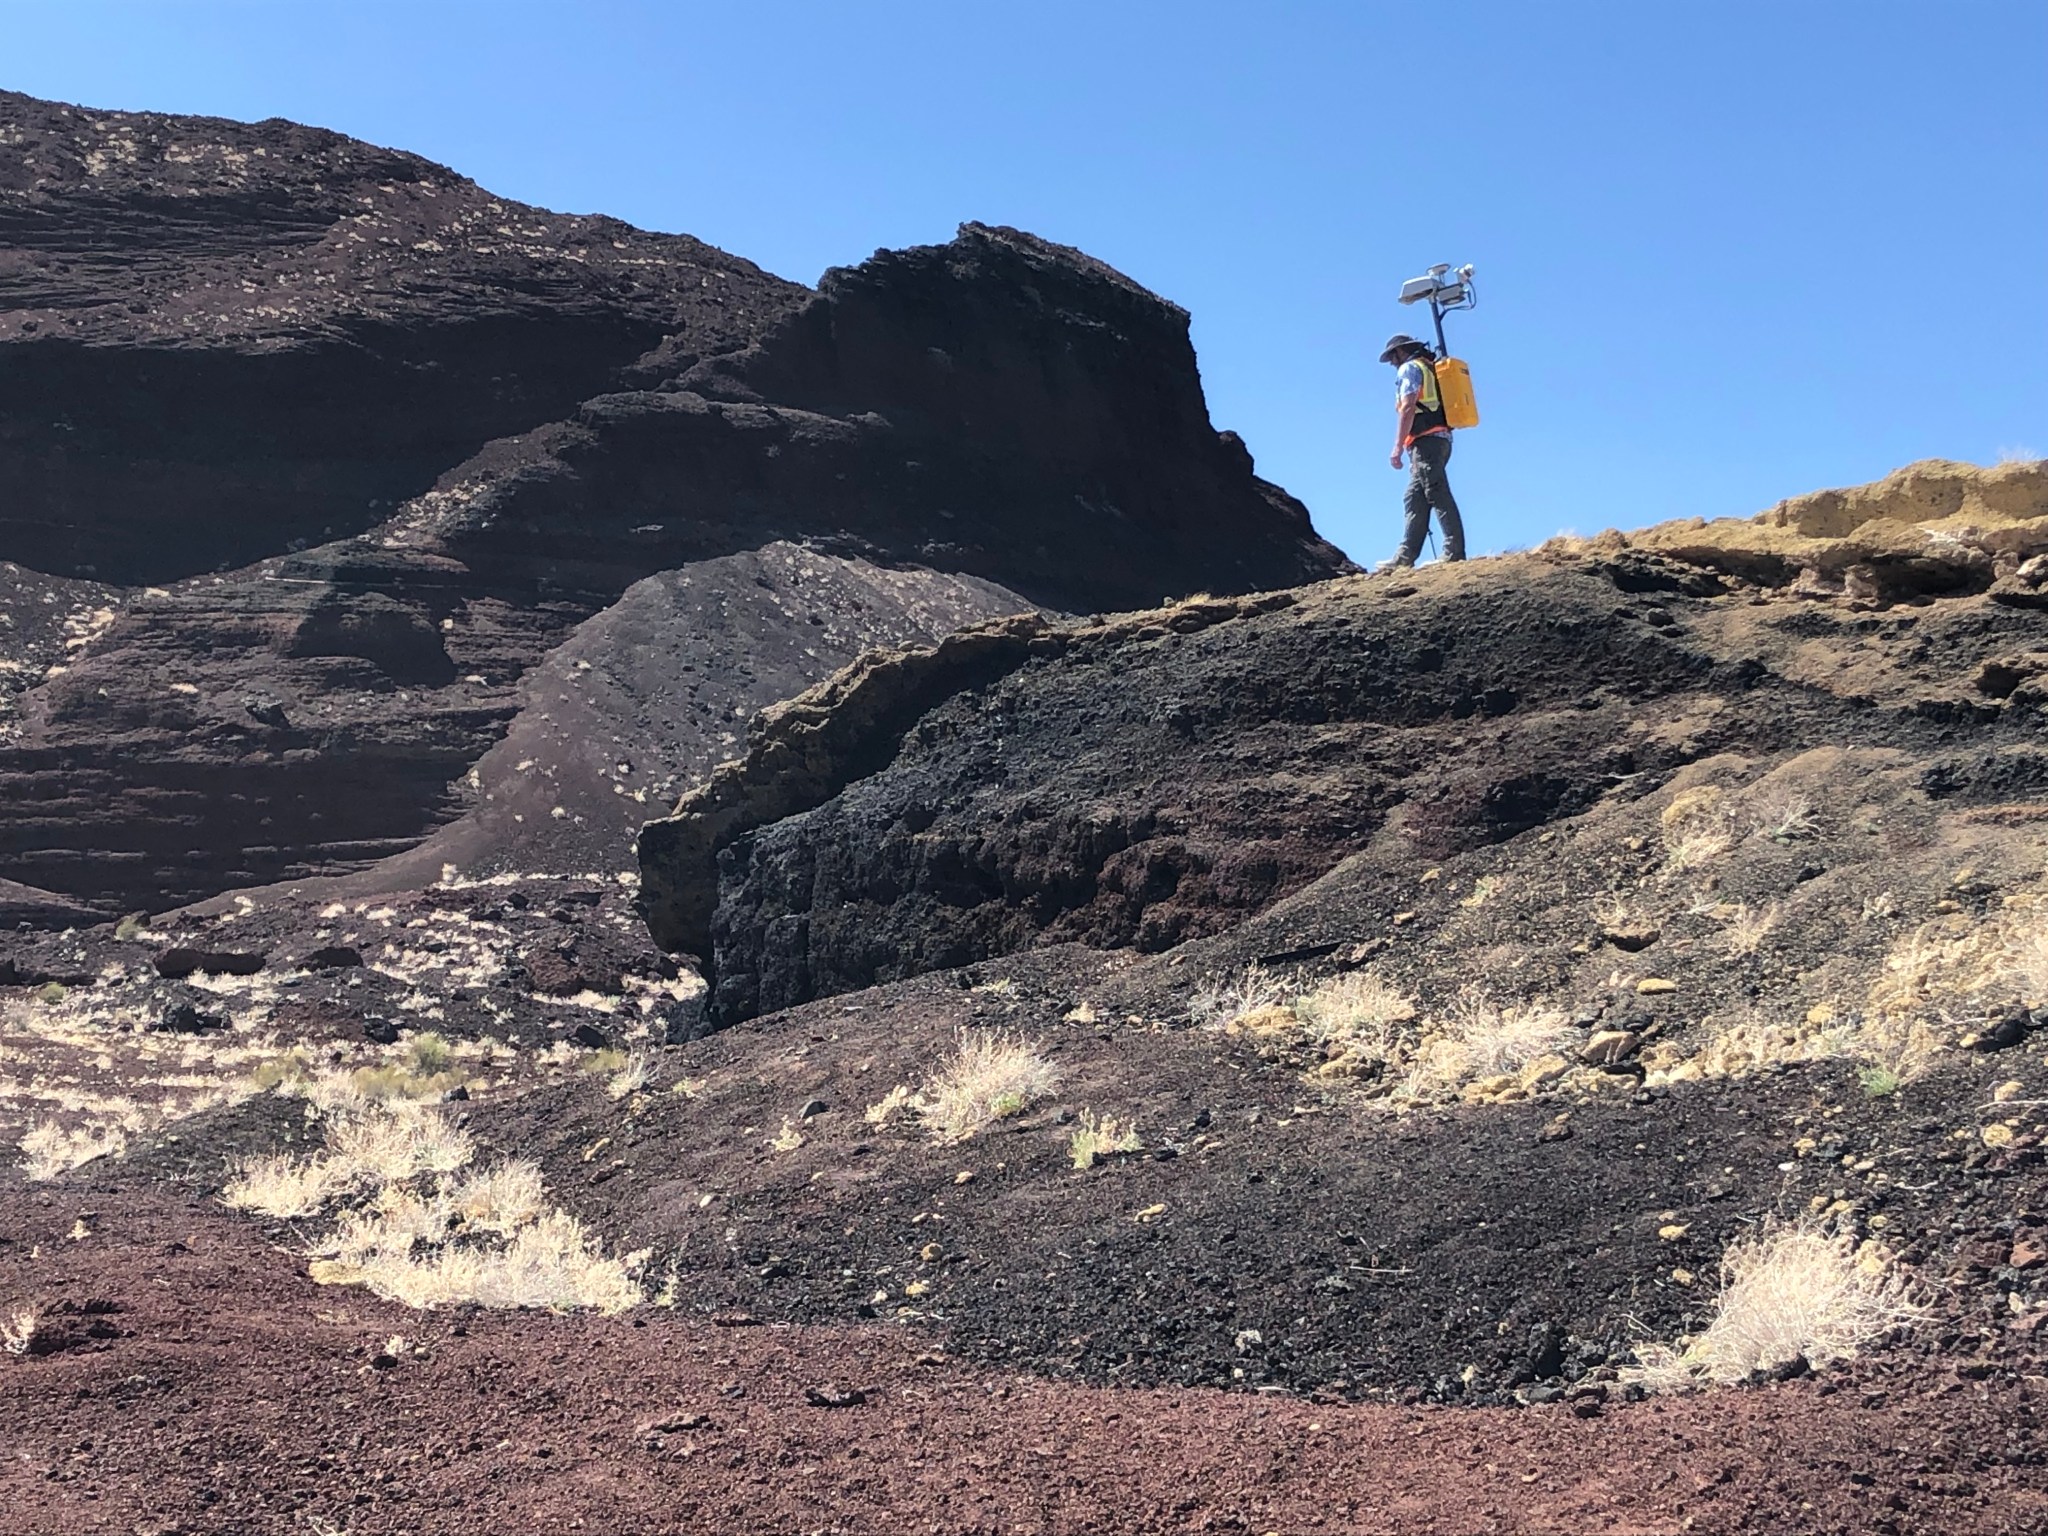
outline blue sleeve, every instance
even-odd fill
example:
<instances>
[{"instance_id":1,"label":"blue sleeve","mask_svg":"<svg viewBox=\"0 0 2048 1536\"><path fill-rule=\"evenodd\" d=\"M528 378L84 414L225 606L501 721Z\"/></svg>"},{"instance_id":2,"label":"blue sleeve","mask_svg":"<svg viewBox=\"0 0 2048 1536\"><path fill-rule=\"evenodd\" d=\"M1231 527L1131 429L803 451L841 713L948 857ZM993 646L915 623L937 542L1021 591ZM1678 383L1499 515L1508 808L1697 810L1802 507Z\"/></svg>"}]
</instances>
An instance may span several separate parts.
<instances>
[{"instance_id":1,"label":"blue sleeve","mask_svg":"<svg viewBox=\"0 0 2048 1536\"><path fill-rule=\"evenodd\" d=\"M1403 403L1422 394L1423 384L1421 365L1413 360L1402 363L1397 373L1397 401Z\"/></svg>"}]
</instances>

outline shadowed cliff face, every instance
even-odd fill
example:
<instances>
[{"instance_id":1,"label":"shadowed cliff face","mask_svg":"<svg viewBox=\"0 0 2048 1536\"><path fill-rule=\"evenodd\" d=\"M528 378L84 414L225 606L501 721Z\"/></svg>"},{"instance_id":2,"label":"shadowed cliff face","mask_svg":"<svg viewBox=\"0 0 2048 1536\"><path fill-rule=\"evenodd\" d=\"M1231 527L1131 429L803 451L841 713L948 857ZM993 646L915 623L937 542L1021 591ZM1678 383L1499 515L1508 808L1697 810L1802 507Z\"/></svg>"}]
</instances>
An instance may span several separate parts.
<instances>
[{"instance_id":1,"label":"shadowed cliff face","mask_svg":"<svg viewBox=\"0 0 2048 1536\"><path fill-rule=\"evenodd\" d=\"M676 359L742 347L807 292L688 237L647 234L611 219L562 216L500 199L432 162L298 125L89 111L0 92L0 476L10 491L0 511L0 549L40 571L157 584L368 528L488 440L560 417L657 344Z\"/></svg>"},{"instance_id":2,"label":"shadowed cliff face","mask_svg":"<svg viewBox=\"0 0 2048 1536\"><path fill-rule=\"evenodd\" d=\"M1029 608L1128 608L1182 593L1278 587L1345 568L1294 500L1257 478L1243 445L1209 424L1183 312L1084 255L1019 232L968 225L950 245L880 255L807 291L691 240L511 205L427 162L297 126L92 113L6 96L0 115L0 473L18 492L0 512L0 557L58 577L71 631L21 647L0 735L0 856L21 883L114 909L163 906L254 884L351 874L371 885L530 868L625 869L636 818L735 748L738 721L877 644L936 638L958 623ZM512 767L472 771L517 720L524 747ZM532 670L573 633L581 668ZM686 571L690 578L614 609L640 582Z\"/></svg>"}]
</instances>

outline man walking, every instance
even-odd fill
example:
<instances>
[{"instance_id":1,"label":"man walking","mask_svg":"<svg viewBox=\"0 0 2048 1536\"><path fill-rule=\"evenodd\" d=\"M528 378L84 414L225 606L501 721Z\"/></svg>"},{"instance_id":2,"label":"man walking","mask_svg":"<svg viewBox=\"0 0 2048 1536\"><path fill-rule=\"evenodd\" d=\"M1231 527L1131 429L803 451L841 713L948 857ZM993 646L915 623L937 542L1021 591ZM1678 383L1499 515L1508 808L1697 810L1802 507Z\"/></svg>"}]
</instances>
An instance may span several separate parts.
<instances>
[{"instance_id":1,"label":"man walking","mask_svg":"<svg viewBox=\"0 0 2048 1536\"><path fill-rule=\"evenodd\" d=\"M1433 353L1426 345L1403 333L1390 338L1379 359L1397 368L1397 433L1390 461L1394 469L1402 468L1404 454L1412 455L1412 468L1404 499L1405 523L1401 547L1388 567L1400 570L1414 566L1428 530L1430 513L1434 508L1443 532L1443 560L1462 561L1465 557L1464 533L1460 513L1445 476L1452 443L1439 392Z\"/></svg>"}]
</instances>

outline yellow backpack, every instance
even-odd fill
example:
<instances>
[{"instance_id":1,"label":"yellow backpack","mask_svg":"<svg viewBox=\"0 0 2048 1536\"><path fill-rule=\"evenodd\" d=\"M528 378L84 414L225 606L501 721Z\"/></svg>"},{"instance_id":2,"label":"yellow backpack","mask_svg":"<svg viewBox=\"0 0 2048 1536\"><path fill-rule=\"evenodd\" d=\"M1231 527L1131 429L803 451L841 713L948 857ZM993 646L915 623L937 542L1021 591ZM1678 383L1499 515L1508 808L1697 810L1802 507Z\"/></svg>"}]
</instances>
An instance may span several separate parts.
<instances>
[{"instance_id":1,"label":"yellow backpack","mask_svg":"<svg viewBox=\"0 0 2048 1536\"><path fill-rule=\"evenodd\" d=\"M1453 429L1476 427L1480 420L1468 367L1462 360L1446 357L1435 362L1433 367L1446 426Z\"/></svg>"}]
</instances>

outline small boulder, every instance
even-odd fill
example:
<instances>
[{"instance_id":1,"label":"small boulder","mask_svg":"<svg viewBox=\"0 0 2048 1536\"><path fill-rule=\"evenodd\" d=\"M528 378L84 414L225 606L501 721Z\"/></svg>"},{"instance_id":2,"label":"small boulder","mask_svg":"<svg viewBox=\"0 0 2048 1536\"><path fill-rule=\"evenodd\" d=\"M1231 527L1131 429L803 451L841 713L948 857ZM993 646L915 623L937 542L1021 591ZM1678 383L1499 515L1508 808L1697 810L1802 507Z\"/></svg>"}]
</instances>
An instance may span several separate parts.
<instances>
[{"instance_id":1,"label":"small boulder","mask_svg":"<svg viewBox=\"0 0 2048 1536\"><path fill-rule=\"evenodd\" d=\"M707 1015L708 990L701 990L691 996L672 1002L664 1011L662 1017L662 1043L669 1045L682 1044L704 1038L715 1031L715 1026Z\"/></svg>"},{"instance_id":2,"label":"small boulder","mask_svg":"<svg viewBox=\"0 0 2048 1536\"><path fill-rule=\"evenodd\" d=\"M1592 1035L1579 1050L1580 1060L1589 1065L1606 1066L1621 1062L1633 1056L1641 1047L1641 1036L1628 1030L1601 1030Z\"/></svg>"},{"instance_id":3,"label":"small boulder","mask_svg":"<svg viewBox=\"0 0 2048 1536\"><path fill-rule=\"evenodd\" d=\"M335 945L316 949L300 960L299 967L306 970L326 970L360 968L364 962L360 951L353 946Z\"/></svg>"},{"instance_id":4,"label":"small boulder","mask_svg":"<svg viewBox=\"0 0 2048 1536\"><path fill-rule=\"evenodd\" d=\"M179 1001L168 1005L154 1027L159 1032L192 1035L211 1033L228 1029L229 1022L225 1016L201 1009L188 1001Z\"/></svg>"},{"instance_id":5,"label":"small boulder","mask_svg":"<svg viewBox=\"0 0 2048 1536\"><path fill-rule=\"evenodd\" d=\"M1625 922L1604 927L1601 936L1610 945L1625 952L1639 952L1656 943L1661 936L1661 930L1651 924L1639 922Z\"/></svg>"},{"instance_id":6,"label":"small boulder","mask_svg":"<svg viewBox=\"0 0 2048 1536\"><path fill-rule=\"evenodd\" d=\"M1521 1088L1532 1092L1555 1083L1571 1071L1572 1064L1567 1057L1556 1053L1549 1053L1530 1062L1522 1070L1520 1080Z\"/></svg>"},{"instance_id":7,"label":"small boulder","mask_svg":"<svg viewBox=\"0 0 2048 1536\"><path fill-rule=\"evenodd\" d=\"M859 1388L842 1389L832 1384L822 1387L806 1388L805 1401L815 1407L833 1409L862 1406L867 1400L865 1392Z\"/></svg>"}]
</instances>

